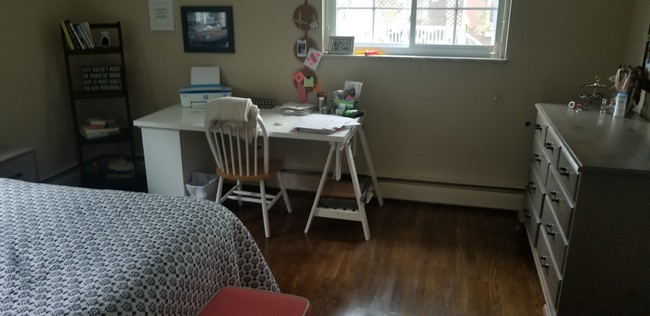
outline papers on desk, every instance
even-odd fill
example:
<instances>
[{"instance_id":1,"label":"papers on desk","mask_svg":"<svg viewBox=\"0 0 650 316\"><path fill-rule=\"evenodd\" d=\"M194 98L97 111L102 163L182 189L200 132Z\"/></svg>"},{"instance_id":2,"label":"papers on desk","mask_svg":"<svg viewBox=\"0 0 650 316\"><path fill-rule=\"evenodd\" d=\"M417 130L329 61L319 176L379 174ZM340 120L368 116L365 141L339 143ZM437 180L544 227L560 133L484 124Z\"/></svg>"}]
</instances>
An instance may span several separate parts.
<instances>
[{"instance_id":1,"label":"papers on desk","mask_svg":"<svg viewBox=\"0 0 650 316\"><path fill-rule=\"evenodd\" d=\"M294 128L300 131L323 133L329 134L343 128L359 125L361 124L355 119L339 116L323 114L311 114L301 119L294 124Z\"/></svg>"},{"instance_id":2,"label":"papers on desk","mask_svg":"<svg viewBox=\"0 0 650 316\"><path fill-rule=\"evenodd\" d=\"M284 104L279 107L282 114L289 115L305 115L310 113L316 106L312 104L304 103L289 102Z\"/></svg>"}]
</instances>

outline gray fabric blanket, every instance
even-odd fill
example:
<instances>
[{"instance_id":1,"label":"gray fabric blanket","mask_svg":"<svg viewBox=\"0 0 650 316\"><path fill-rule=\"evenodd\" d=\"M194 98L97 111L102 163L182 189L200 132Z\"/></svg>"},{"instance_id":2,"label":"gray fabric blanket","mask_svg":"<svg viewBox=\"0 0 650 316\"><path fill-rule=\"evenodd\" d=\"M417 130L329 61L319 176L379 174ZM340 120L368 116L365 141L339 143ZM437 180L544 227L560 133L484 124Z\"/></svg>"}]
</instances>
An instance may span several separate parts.
<instances>
[{"instance_id":1,"label":"gray fabric blanket","mask_svg":"<svg viewBox=\"0 0 650 316\"><path fill-rule=\"evenodd\" d=\"M228 209L211 201L182 197L174 197L110 190L99 190L31 183L0 178L0 315L107 315L162 314L195 315L218 289L226 285L235 285L275 291L279 291L276 282L256 244L245 227Z\"/></svg>"}]
</instances>

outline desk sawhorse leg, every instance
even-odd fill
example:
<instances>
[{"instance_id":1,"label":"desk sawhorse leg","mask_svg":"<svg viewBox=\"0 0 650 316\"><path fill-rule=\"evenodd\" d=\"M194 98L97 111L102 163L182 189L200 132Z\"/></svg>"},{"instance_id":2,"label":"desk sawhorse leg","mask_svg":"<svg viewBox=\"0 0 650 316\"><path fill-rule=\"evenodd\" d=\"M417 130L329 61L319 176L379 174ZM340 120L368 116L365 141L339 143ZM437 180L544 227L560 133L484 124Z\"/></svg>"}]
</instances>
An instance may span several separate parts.
<instances>
[{"instance_id":1,"label":"desk sawhorse leg","mask_svg":"<svg viewBox=\"0 0 650 316\"><path fill-rule=\"evenodd\" d=\"M350 141L343 143L330 143L330 148L322 175L305 229L306 234L309 230L314 216L338 219L357 221L362 223L365 239L369 241L370 233L365 210L365 205L372 197L371 193L362 201L363 192L361 190ZM335 174L336 180L340 180L340 160L339 156L341 151L344 151L346 156L354 190L357 209L353 210L321 207L318 206L329 171L333 156L336 152L337 157L336 160ZM383 206L383 197L379 188L378 182L363 129L359 128L358 131L372 180L372 189L377 197L379 204Z\"/></svg>"}]
</instances>

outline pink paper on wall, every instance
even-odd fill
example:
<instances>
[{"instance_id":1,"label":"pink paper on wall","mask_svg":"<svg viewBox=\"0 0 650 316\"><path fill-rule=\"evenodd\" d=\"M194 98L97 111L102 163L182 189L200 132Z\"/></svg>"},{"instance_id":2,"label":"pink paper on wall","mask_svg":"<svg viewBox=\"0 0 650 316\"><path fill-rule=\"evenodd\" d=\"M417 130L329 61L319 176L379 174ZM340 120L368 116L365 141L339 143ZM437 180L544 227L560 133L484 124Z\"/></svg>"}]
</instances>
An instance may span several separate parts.
<instances>
[{"instance_id":1,"label":"pink paper on wall","mask_svg":"<svg viewBox=\"0 0 650 316\"><path fill-rule=\"evenodd\" d=\"M313 70L316 70L321 59L323 54L319 51L313 48L310 48L304 62L304 65L309 68Z\"/></svg>"}]
</instances>

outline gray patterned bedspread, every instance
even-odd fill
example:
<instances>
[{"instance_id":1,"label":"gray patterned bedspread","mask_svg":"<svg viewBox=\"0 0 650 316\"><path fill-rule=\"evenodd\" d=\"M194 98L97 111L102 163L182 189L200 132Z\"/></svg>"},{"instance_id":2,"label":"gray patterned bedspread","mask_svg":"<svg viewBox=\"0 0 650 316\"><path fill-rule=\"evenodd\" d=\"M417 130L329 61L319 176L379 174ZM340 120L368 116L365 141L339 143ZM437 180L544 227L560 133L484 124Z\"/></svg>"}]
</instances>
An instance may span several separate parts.
<instances>
[{"instance_id":1,"label":"gray patterned bedspread","mask_svg":"<svg viewBox=\"0 0 650 316\"><path fill-rule=\"evenodd\" d=\"M158 314L195 315L218 289L228 284L278 291L276 282L256 244L243 224L226 208L207 200L108 190L97 190L42 184L36 184L0 178L0 315L82 315L109 314L113 315Z\"/></svg>"}]
</instances>

